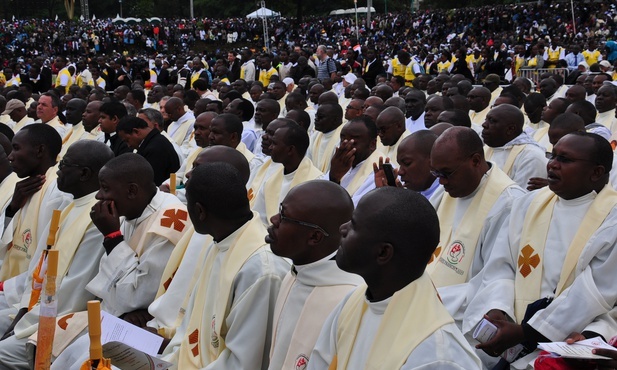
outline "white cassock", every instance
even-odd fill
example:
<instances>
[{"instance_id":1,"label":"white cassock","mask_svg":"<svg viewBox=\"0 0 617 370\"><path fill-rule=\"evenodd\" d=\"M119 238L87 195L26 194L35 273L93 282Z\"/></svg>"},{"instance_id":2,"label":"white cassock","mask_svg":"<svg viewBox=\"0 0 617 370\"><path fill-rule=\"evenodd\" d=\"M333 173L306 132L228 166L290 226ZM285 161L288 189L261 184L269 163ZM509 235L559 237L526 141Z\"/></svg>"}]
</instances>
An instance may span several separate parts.
<instances>
[{"instance_id":1,"label":"white cassock","mask_svg":"<svg viewBox=\"0 0 617 370\"><path fill-rule=\"evenodd\" d=\"M537 312L528 323L533 328L551 341L564 341L570 333L583 331L597 318L602 316L614 307L617 297L613 279L617 262L616 236L614 231L617 224L617 211L614 207L601 225L587 241L576 265L574 281L548 307ZM466 334L471 332L486 313L492 309L499 309L505 312L510 318L514 318L515 278L518 268L521 233L526 215L531 203L540 191L534 191L514 200L509 218L509 227L502 229L495 243L498 248L494 248L483 274L483 280L480 289L469 304L464 317L462 331ZM563 264L570 244L597 193L591 192L581 197L570 200L558 198L552 210L545 211L547 218L551 216L542 261L542 280L538 299L544 297L552 297L559 281ZM614 335L615 328L599 325L593 330L606 338ZM533 361L533 354L515 362L515 368L526 368L529 361Z\"/></svg>"},{"instance_id":2,"label":"white cassock","mask_svg":"<svg viewBox=\"0 0 617 370\"><path fill-rule=\"evenodd\" d=\"M527 189L527 184L530 178L535 177L546 178L547 174L546 166L548 161L546 157L545 149L541 147L527 134L523 132L518 136L503 146L494 148L485 147L486 159L492 161L500 168L515 182L524 189Z\"/></svg>"},{"instance_id":3,"label":"white cassock","mask_svg":"<svg viewBox=\"0 0 617 370\"><path fill-rule=\"evenodd\" d=\"M174 196L157 190L156 194L139 218L131 220L124 220L121 225L121 231L125 239L114 248L111 253L102 257L100 261L99 272L88 284L86 288L89 292L102 299L101 309L116 316L139 309L145 309L152 303L156 295L165 266L177 241L174 232L174 242L160 232L147 232L143 229L153 230L158 228L158 224L149 224L165 217L162 213L164 209L177 211L182 210L180 201ZM52 369L64 370L69 369L79 369L79 365L87 359L88 353L89 339L86 334L78 338L63 351L52 365ZM140 233L146 234L136 249L140 250L139 257L129 243L131 237ZM180 227L179 221L171 223L170 227L186 228L186 222Z\"/></svg>"},{"instance_id":4,"label":"white cassock","mask_svg":"<svg viewBox=\"0 0 617 370\"><path fill-rule=\"evenodd\" d=\"M467 370L480 368L479 360L475 357L468 343L454 323L450 323L441 327L415 347L408 357L406 363L399 369L403 370L422 369ZM378 331L385 311L392 297L385 300L377 302L366 301L368 307L363 316L348 364L347 369L364 369L366 361ZM348 295L331 314L325 322L320 335L311 356L307 370L316 370L327 369L337 351L336 347L338 322L343 306L347 301L350 295Z\"/></svg>"},{"instance_id":5,"label":"white cassock","mask_svg":"<svg viewBox=\"0 0 617 370\"><path fill-rule=\"evenodd\" d=\"M527 193L517 185L512 185L504 190L495 202L485 219L474 253L470 269L465 283L447 286L438 287L438 291L444 305L459 327L462 322L467 302L472 299L482 280L481 272L497 244L495 242L500 230L506 224L513 200ZM491 169L483 177L477 189L471 194L466 197L456 198L457 203L452 225L452 232L455 233L468 210L478 190L487 179ZM444 187L439 187L430 199L431 203L437 210L445 193Z\"/></svg>"},{"instance_id":6,"label":"white cassock","mask_svg":"<svg viewBox=\"0 0 617 370\"><path fill-rule=\"evenodd\" d=\"M102 245L103 236L94 224L90 223L82 237L74 255L67 255L72 261L65 276L57 284L56 296L58 304L57 315L62 316L69 313L87 310L87 300L96 299L94 295L85 289L86 285L98 272L99 261L105 251ZM13 369L27 367L26 356L26 343L28 339L38 328L40 306L37 304L26 314L22 318L15 327L15 335L0 342L0 366ZM26 274L25 290L19 307L28 307L31 293L32 276L42 252L46 247L47 232L39 243L29 270ZM78 217L87 216L95 200L95 192L74 201L75 205L65 219L64 224L69 225L73 224ZM55 248L62 250L67 245L59 245Z\"/></svg>"},{"instance_id":7,"label":"white cassock","mask_svg":"<svg viewBox=\"0 0 617 370\"><path fill-rule=\"evenodd\" d=\"M375 188L375 183L373 169L373 163L377 163L380 157L384 157L384 154L375 150L369 157L350 169L340 180L340 186L347 190L351 197L355 207L364 195ZM329 181L329 172L322 176L322 178Z\"/></svg>"},{"instance_id":8,"label":"white cassock","mask_svg":"<svg viewBox=\"0 0 617 370\"><path fill-rule=\"evenodd\" d=\"M405 123L406 127L407 128L405 129L411 133L417 132L415 131L425 130L426 128L424 120L425 113L424 112L417 118L419 119L414 120L411 116L407 118L406 119Z\"/></svg>"},{"instance_id":9,"label":"white cassock","mask_svg":"<svg viewBox=\"0 0 617 370\"><path fill-rule=\"evenodd\" d=\"M195 118L192 111L188 111L176 121L172 122L168 128L167 127L167 132L177 145L181 147L183 154L184 159L188 156L190 149L190 143L191 135L194 129Z\"/></svg>"},{"instance_id":10,"label":"white cassock","mask_svg":"<svg viewBox=\"0 0 617 370\"><path fill-rule=\"evenodd\" d=\"M283 281L281 290L278 297L275 312L273 332L273 342L270 357L269 370L294 370L305 364L316 341L324 322L330 313L350 291L363 282L360 276L342 271L338 267L334 258L336 252L318 261L301 266L295 265Z\"/></svg>"},{"instance_id":11,"label":"white cassock","mask_svg":"<svg viewBox=\"0 0 617 370\"><path fill-rule=\"evenodd\" d=\"M193 289L196 282L196 277L199 273L198 267L203 266L205 251L213 244L211 236L193 232L185 253L166 291L147 307L149 312L154 318L148 322L147 326L158 330L163 329L167 338L171 338L175 332L175 328L181 323L181 317L180 311L186 309L182 305L189 296Z\"/></svg>"},{"instance_id":12,"label":"white cassock","mask_svg":"<svg viewBox=\"0 0 617 370\"><path fill-rule=\"evenodd\" d=\"M612 132L616 132L617 130L617 119L615 116L616 109L612 109L605 112L599 113L597 113L596 120L596 122L602 124Z\"/></svg>"},{"instance_id":13,"label":"white cassock","mask_svg":"<svg viewBox=\"0 0 617 370\"><path fill-rule=\"evenodd\" d=\"M233 285L224 320L227 331L224 338L225 347L214 362L207 363L206 354L201 355L202 361L208 369L266 369L271 339L271 322L277 296L283 277L289 270L289 264L281 258L276 256L265 246L261 246L247 259L233 279ZM207 298L203 304L205 312L193 312L199 281L193 290L182 324L163 353L163 359L174 364L170 369L177 370L180 348L186 336L192 315L202 315L209 318L213 317L219 291L219 278L207 279ZM213 252L218 249L212 268L209 273L209 277L218 277L222 274L221 267L234 242L245 227L259 220L252 220L223 240L210 246Z\"/></svg>"}]
</instances>

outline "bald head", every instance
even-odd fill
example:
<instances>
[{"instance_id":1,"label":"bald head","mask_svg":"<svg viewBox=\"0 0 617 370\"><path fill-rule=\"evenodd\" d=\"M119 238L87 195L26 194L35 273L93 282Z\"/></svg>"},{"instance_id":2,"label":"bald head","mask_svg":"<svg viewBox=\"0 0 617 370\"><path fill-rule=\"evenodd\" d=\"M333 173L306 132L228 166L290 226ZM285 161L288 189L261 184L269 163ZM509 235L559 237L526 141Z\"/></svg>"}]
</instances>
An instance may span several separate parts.
<instances>
[{"instance_id":1,"label":"bald head","mask_svg":"<svg viewBox=\"0 0 617 370\"><path fill-rule=\"evenodd\" d=\"M336 251L340 242L340 226L351 219L354 207L350 197L346 190L340 186L330 181L320 180L313 180L292 188L281 203L283 214L287 217L299 220L311 224L318 225L325 233L315 228L283 221L278 213L271 218L272 225L268 229L269 236L265 239L271 244L273 252L282 257L291 258L296 265L303 265L320 260Z\"/></svg>"},{"instance_id":2,"label":"bald head","mask_svg":"<svg viewBox=\"0 0 617 370\"><path fill-rule=\"evenodd\" d=\"M338 99L337 95L333 92L332 91L328 91L321 94L318 99L318 105L327 104L338 104Z\"/></svg>"},{"instance_id":3,"label":"bald head","mask_svg":"<svg viewBox=\"0 0 617 370\"><path fill-rule=\"evenodd\" d=\"M480 112L490 105L491 94L490 90L484 87L477 87L472 89L467 96L468 101L470 106L470 109L476 112Z\"/></svg>"},{"instance_id":4,"label":"bald head","mask_svg":"<svg viewBox=\"0 0 617 370\"><path fill-rule=\"evenodd\" d=\"M429 130L439 136L446 130L452 127L455 127L451 124L446 122L441 122L431 127Z\"/></svg>"},{"instance_id":5,"label":"bald head","mask_svg":"<svg viewBox=\"0 0 617 370\"><path fill-rule=\"evenodd\" d=\"M223 162L231 165L238 170L245 184L248 182L250 175L250 171L248 162L245 156L237 150L224 145L215 145L204 149L195 160L194 164L194 168L202 164L207 163ZM186 178L190 178L189 173Z\"/></svg>"},{"instance_id":6,"label":"bald head","mask_svg":"<svg viewBox=\"0 0 617 370\"><path fill-rule=\"evenodd\" d=\"M566 99L573 103L577 101L581 101L585 100L586 96L586 92L585 88L581 85L573 85L573 86L569 88L566 92Z\"/></svg>"},{"instance_id":7,"label":"bald head","mask_svg":"<svg viewBox=\"0 0 617 370\"><path fill-rule=\"evenodd\" d=\"M390 258L382 264L375 261L361 261L373 267L374 271L369 272L358 270L346 253L348 246L347 238L343 237L337 258L337 263L340 268L346 271L359 273L362 277L388 276L388 281L405 282L414 280L421 276L439 241L439 223L436 212L425 197L416 192L394 187L381 187L370 192L361 199L353 215L357 225L354 231L366 236L372 235L369 240L364 242L362 255L373 256L379 247L389 249Z\"/></svg>"},{"instance_id":8,"label":"bald head","mask_svg":"<svg viewBox=\"0 0 617 370\"><path fill-rule=\"evenodd\" d=\"M405 116L403 112L396 107L387 107L377 117L376 123L381 141L384 146L394 146L401 136L405 131Z\"/></svg>"},{"instance_id":9,"label":"bald head","mask_svg":"<svg viewBox=\"0 0 617 370\"><path fill-rule=\"evenodd\" d=\"M551 124L548 131L549 141L551 145L555 145L562 137L570 133L579 131L584 133L585 129L585 124L583 118L576 114L568 112L557 115Z\"/></svg>"}]
</instances>

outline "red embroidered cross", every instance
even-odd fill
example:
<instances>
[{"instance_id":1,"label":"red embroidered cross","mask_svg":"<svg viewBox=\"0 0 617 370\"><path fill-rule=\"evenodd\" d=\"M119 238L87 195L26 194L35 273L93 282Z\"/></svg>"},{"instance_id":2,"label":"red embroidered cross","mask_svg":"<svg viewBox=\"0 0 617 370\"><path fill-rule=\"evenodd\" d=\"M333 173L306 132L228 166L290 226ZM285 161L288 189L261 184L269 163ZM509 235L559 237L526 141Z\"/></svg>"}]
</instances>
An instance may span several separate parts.
<instances>
[{"instance_id":1,"label":"red embroidered cross","mask_svg":"<svg viewBox=\"0 0 617 370\"><path fill-rule=\"evenodd\" d=\"M72 313L62 317L58 322L58 326L65 331L68 326L68 322L67 321L75 315Z\"/></svg>"},{"instance_id":2,"label":"red embroidered cross","mask_svg":"<svg viewBox=\"0 0 617 370\"><path fill-rule=\"evenodd\" d=\"M191 350L192 353L195 358L199 355L199 346L198 342L199 338L199 333L198 329L195 329L189 336L189 344L196 344Z\"/></svg>"},{"instance_id":3,"label":"red embroidered cross","mask_svg":"<svg viewBox=\"0 0 617 370\"><path fill-rule=\"evenodd\" d=\"M188 213L186 211L179 209L178 210L172 209L167 209L163 214L164 218L161 219L161 226L168 228L173 227L177 232L182 232L185 227L185 223L181 221L187 221L188 217Z\"/></svg>"}]
</instances>

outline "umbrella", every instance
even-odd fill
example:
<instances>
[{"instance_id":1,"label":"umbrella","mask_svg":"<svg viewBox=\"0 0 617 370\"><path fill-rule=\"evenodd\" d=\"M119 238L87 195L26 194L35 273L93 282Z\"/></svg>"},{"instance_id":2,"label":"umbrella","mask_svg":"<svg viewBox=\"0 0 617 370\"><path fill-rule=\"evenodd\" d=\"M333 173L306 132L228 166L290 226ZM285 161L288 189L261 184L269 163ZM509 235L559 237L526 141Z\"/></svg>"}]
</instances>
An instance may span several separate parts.
<instances>
[{"instance_id":1,"label":"umbrella","mask_svg":"<svg viewBox=\"0 0 617 370\"><path fill-rule=\"evenodd\" d=\"M110 359L103 358L101 340L101 331L100 308L100 301L93 300L88 302L88 328L90 340L90 359L85 362L81 365L80 370L111 370L111 363Z\"/></svg>"}]
</instances>

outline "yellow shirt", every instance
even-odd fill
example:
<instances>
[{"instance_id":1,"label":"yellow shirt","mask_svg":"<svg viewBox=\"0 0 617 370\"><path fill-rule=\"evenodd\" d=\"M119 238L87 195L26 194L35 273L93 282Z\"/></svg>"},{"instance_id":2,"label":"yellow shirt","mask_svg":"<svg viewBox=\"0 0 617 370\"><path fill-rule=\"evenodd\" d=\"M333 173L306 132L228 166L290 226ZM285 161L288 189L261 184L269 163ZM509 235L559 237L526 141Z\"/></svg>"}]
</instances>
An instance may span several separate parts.
<instances>
[{"instance_id":1,"label":"yellow shirt","mask_svg":"<svg viewBox=\"0 0 617 370\"><path fill-rule=\"evenodd\" d=\"M267 71L261 70L259 73L259 81L264 85L262 86L266 87L269 85L271 77L274 75L278 75L278 72L272 67Z\"/></svg>"},{"instance_id":2,"label":"yellow shirt","mask_svg":"<svg viewBox=\"0 0 617 370\"><path fill-rule=\"evenodd\" d=\"M600 51L596 49L596 50L591 51L587 50L583 51L582 53L585 59L585 62L590 66L593 64L598 63L599 59L601 55Z\"/></svg>"}]
</instances>

